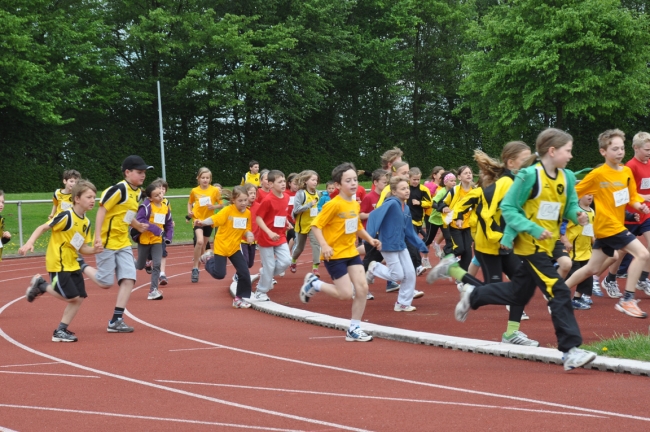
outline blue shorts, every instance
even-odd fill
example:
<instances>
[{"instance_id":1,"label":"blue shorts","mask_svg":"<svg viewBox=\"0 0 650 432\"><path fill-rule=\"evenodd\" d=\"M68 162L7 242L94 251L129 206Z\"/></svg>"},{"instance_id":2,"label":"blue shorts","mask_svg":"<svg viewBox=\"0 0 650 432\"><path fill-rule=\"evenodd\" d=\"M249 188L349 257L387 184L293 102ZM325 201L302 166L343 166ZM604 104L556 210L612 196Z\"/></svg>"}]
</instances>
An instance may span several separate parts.
<instances>
[{"instance_id":1,"label":"blue shorts","mask_svg":"<svg viewBox=\"0 0 650 432\"><path fill-rule=\"evenodd\" d=\"M327 261L324 261L324 265L333 280L339 279L344 276L348 273L348 267L354 265L359 265L363 266L363 263L359 255L349 258L336 259Z\"/></svg>"},{"instance_id":2,"label":"blue shorts","mask_svg":"<svg viewBox=\"0 0 650 432\"><path fill-rule=\"evenodd\" d=\"M636 240L636 236L629 231L625 229L624 231L615 235L603 238L597 238L594 243L592 249L601 249L607 256L612 257L616 250L620 250L635 240Z\"/></svg>"},{"instance_id":3,"label":"blue shorts","mask_svg":"<svg viewBox=\"0 0 650 432\"><path fill-rule=\"evenodd\" d=\"M625 228L627 228L633 235L638 237L642 235L646 232L650 231L650 217L643 222L639 224L625 224Z\"/></svg>"}]
</instances>

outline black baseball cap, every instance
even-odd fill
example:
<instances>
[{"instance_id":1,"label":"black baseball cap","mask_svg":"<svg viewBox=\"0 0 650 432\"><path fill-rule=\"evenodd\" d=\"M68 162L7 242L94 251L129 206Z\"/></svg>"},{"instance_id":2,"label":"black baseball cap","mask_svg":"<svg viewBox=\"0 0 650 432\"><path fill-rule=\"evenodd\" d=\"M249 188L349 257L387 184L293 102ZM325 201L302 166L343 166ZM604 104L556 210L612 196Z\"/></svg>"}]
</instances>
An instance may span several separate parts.
<instances>
[{"instance_id":1,"label":"black baseball cap","mask_svg":"<svg viewBox=\"0 0 650 432\"><path fill-rule=\"evenodd\" d=\"M134 155L130 155L123 161L122 166L122 173L126 170L145 170L152 169L155 167L147 165L145 162L140 156Z\"/></svg>"}]
</instances>

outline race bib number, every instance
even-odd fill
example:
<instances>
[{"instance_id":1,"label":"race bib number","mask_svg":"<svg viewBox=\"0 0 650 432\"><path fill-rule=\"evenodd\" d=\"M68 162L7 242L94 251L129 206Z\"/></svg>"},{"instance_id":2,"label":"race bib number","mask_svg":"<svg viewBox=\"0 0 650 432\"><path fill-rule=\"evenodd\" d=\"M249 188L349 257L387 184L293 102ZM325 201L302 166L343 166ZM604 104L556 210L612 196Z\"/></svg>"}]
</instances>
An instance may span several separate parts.
<instances>
[{"instance_id":1,"label":"race bib number","mask_svg":"<svg viewBox=\"0 0 650 432\"><path fill-rule=\"evenodd\" d=\"M136 212L131 210L127 210L123 220L125 223L129 224L132 222L136 215Z\"/></svg>"},{"instance_id":2,"label":"race bib number","mask_svg":"<svg viewBox=\"0 0 650 432\"><path fill-rule=\"evenodd\" d=\"M318 208L316 207L312 207L309 212L310 216L310 217L314 217L318 215Z\"/></svg>"},{"instance_id":3,"label":"race bib number","mask_svg":"<svg viewBox=\"0 0 650 432\"><path fill-rule=\"evenodd\" d=\"M650 189L650 178L643 178L641 182L641 184L639 189Z\"/></svg>"},{"instance_id":4,"label":"race bib number","mask_svg":"<svg viewBox=\"0 0 650 432\"><path fill-rule=\"evenodd\" d=\"M538 220L559 220L561 205L561 203L557 202L552 202L542 201L538 210L537 217Z\"/></svg>"},{"instance_id":5,"label":"race bib number","mask_svg":"<svg viewBox=\"0 0 650 432\"><path fill-rule=\"evenodd\" d=\"M629 195L629 190L626 188L623 189L613 193L616 208L617 207L627 204L630 200Z\"/></svg>"},{"instance_id":6,"label":"race bib number","mask_svg":"<svg viewBox=\"0 0 650 432\"><path fill-rule=\"evenodd\" d=\"M286 225L286 216L275 216L274 220L274 224L273 226L277 228L284 228Z\"/></svg>"},{"instance_id":7,"label":"race bib number","mask_svg":"<svg viewBox=\"0 0 650 432\"><path fill-rule=\"evenodd\" d=\"M233 220L233 228L236 229L246 229L247 225L247 218L241 217L234 217Z\"/></svg>"},{"instance_id":8,"label":"race bib number","mask_svg":"<svg viewBox=\"0 0 650 432\"><path fill-rule=\"evenodd\" d=\"M295 196L290 196L289 199L289 205L294 205L295 200Z\"/></svg>"},{"instance_id":9,"label":"race bib number","mask_svg":"<svg viewBox=\"0 0 650 432\"><path fill-rule=\"evenodd\" d=\"M165 224L166 214L156 213L154 215L154 223L157 224Z\"/></svg>"},{"instance_id":10,"label":"race bib number","mask_svg":"<svg viewBox=\"0 0 650 432\"><path fill-rule=\"evenodd\" d=\"M72 206L72 204L68 202L62 202L61 205L61 209L64 211L70 209Z\"/></svg>"},{"instance_id":11,"label":"race bib number","mask_svg":"<svg viewBox=\"0 0 650 432\"><path fill-rule=\"evenodd\" d=\"M592 224L588 224L584 226L583 225L582 234L582 235L590 237L593 237L594 235L594 231L593 226Z\"/></svg>"},{"instance_id":12,"label":"race bib number","mask_svg":"<svg viewBox=\"0 0 650 432\"><path fill-rule=\"evenodd\" d=\"M210 197L202 197L200 198L199 199L199 205L200 207L204 207L210 205L211 203L211 201Z\"/></svg>"},{"instance_id":13,"label":"race bib number","mask_svg":"<svg viewBox=\"0 0 650 432\"><path fill-rule=\"evenodd\" d=\"M453 221L453 217L454 213L455 212L451 211L445 216L444 221L446 225L451 225L452 221Z\"/></svg>"},{"instance_id":14,"label":"race bib number","mask_svg":"<svg viewBox=\"0 0 650 432\"><path fill-rule=\"evenodd\" d=\"M78 251L85 242L85 240L83 236L77 232L76 232L70 242L71 245Z\"/></svg>"},{"instance_id":15,"label":"race bib number","mask_svg":"<svg viewBox=\"0 0 650 432\"><path fill-rule=\"evenodd\" d=\"M346 219L345 224L345 234L353 234L357 232L358 226L358 217L354 217L356 218Z\"/></svg>"}]
</instances>

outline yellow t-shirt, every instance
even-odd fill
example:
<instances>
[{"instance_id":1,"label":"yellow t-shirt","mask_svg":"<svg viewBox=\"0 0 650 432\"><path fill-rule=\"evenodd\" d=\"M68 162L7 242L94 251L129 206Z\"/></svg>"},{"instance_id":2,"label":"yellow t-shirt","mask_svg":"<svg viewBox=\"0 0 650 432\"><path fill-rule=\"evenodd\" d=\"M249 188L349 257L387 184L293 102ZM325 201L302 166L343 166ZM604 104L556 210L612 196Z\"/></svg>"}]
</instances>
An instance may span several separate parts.
<instances>
[{"instance_id":1,"label":"yellow t-shirt","mask_svg":"<svg viewBox=\"0 0 650 432\"><path fill-rule=\"evenodd\" d=\"M214 214L214 210L210 210L206 205L211 205L222 204L221 198L221 194L218 188L210 185L207 189L202 189L199 185L191 190L189 200L189 204L192 205L192 211L196 220L204 220L210 217Z\"/></svg>"},{"instance_id":2,"label":"yellow t-shirt","mask_svg":"<svg viewBox=\"0 0 650 432\"><path fill-rule=\"evenodd\" d=\"M575 187L578 198L591 193L594 197L595 206L598 210L598 217L595 221L594 232L596 238L604 238L618 234L626 230L624 225L626 204L630 204L645 201L637 193L636 183L632 172L629 167L620 165L621 170L615 170L605 164L593 170L581 181Z\"/></svg>"},{"instance_id":3,"label":"yellow t-shirt","mask_svg":"<svg viewBox=\"0 0 650 432\"><path fill-rule=\"evenodd\" d=\"M567 177L562 169L557 169L557 177L554 179L547 175L541 163L535 165L537 180L528 200L523 204L523 209L527 218L543 228L553 233L553 237L543 240L539 240L527 233L520 232L514 242L514 254L528 256L542 251L551 257L556 243L559 237L559 226L562 221L567 198L566 190L567 186Z\"/></svg>"},{"instance_id":4,"label":"yellow t-shirt","mask_svg":"<svg viewBox=\"0 0 650 432\"><path fill-rule=\"evenodd\" d=\"M149 202L150 206L150 211L149 224L153 224L157 225L160 229L164 229L165 221L167 215L170 210L168 206L163 201L160 206L156 206L153 202ZM139 241L140 244L157 244L162 243L162 236L158 236L154 235L151 231L147 230L140 234Z\"/></svg>"},{"instance_id":5,"label":"yellow t-shirt","mask_svg":"<svg viewBox=\"0 0 650 432\"><path fill-rule=\"evenodd\" d=\"M73 272L79 270L80 266L77 260L78 256L78 248L92 241L90 230L91 225L90 221L86 215L80 216L75 213L73 209L69 209L61 212L52 219L49 223L52 233L48 245L46 256L46 268L48 272Z\"/></svg>"},{"instance_id":6,"label":"yellow t-shirt","mask_svg":"<svg viewBox=\"0 0 650 432\"><path fill-rule=\"evenodd\" d=\"M571 221L568 222L566 229L566 237L573 247L569 254L572 261L588 261L592 254L592 244L594 229L593 230L595 215L594 210L590 208L586 209L582 208L589 217L589 224L585 226L577 225Z\"/></svg>"},{"instance_id":7,"label":"yellow t-shirt","mask_svg":"<svg viewBox=\"0 0 650 432\"><path fill-rule=\"evenodd\" d=\"M316 227L322 230L324 238L333 250L333 253L330 259L338 259L351 258L359 254L356 248L356 239L357 231L364 228L359 218L360 206L356 200L347 201L338 195L327 204L313 221L311 226Z\"/></svg>"},{"instance_id":8,"label":"yellow t-shirt","mask_svg":"<svg viewBox=\"0 0 650 432\"><path fill-rule=\"evenodd\" d=\"M443 199L445 203L452 211L456 204L461 201L464 197L474 191L474 188L470 188L469 190L464 190L461 185L457 185L447 193ZM470 210L463 214L463 224L461 229L471 228L470 220L473 214L473 210ZM453 216L453 223L450 224L449 227L455 229L459 229L456 225L456 213ZM448 219L448 214L443 214L443 221ZM474 220L474 226L476 223L476 217ZM447 227L447 224L443 224L443 226ZM474 192L475 194L478 192Z\"/></svg>"},{"instance_id":9,"label":"yellow t-shirt","mask_svg":"<svg viewBox=\"0 0 650 432\"><path fill-rule=\"evenodd\" d=\"M131 240L129 234L129 228L131 221L136 217L139 202L141 198L142 192L140 188L134 188L124 180L110 187L103 192L100 199L100 205L106 209L106 215L101 228L101 238L104 248L112 250L117 250L131 246Z\"/></svg>"},{"instance_id":10,"label":"yellow t-shirt","mask_svg":"<svg viewBox=\"0 0 650 432\"><path fill-rule=\"evenodd\" d=\"M306 234L310 232L311 228L311 224L316 216L312 216L312 214L317 215L318 210L316 204L314 206L296 215L295 220L295 231L302 234ZM310 204L312 202L318 203L319 199L317 191L313 194L306 190L304 190L305 194L305 201L304 205Z\"/></svg>"},{"instance_id":11,"label":"yellow t-shirt","mask_svg":"<svg viewBox=\"0 0 650 432\"><path fill-rule=\"evenodd\" d=\"M240 212L233 203L223 209L218 213L210 217L213 226L219 227L214 242L214 253L221 256L230 257L240 250L240 246L242 237L247 231L252 231L251 216L250 210L246 209L244 212Z\"/></svg>"},{"instance_id":12,"label":"yellow t-shirt","mask_svg":"<svg viewBox=\"0 0 650 432\"><path fill-rule=\"evenodd\" d=\"M247 172L242 179L241 186L245 185L245 183L249 183L253 184L259 188L260 186L260 173L254 174L249 173L251 172Z\"/></svg>"},{"instance_id":13,"label":"yellow t-shirt","mask_svg":"<svg viewBox=\"0 0 650 432\"><path fill-rule=\"evenodd\" d=\"M166 205L168 208L170 212L172 209L170 202L168 198L163 198L162 203Z\"/></svg>"},{"instance_id":14,"label":"yellow t-shirt","mask_svg":"<svg viewBox=\"0 0 650 432\"><path fill-rule=\"evenodd\" d=\"M65 210L72 208L73 204L72 198L72 194L70 193L67 194L63 192L63 189L57 189L53 195L53 204L56 208L55 215Z\"/></svg>"}]
</instances>

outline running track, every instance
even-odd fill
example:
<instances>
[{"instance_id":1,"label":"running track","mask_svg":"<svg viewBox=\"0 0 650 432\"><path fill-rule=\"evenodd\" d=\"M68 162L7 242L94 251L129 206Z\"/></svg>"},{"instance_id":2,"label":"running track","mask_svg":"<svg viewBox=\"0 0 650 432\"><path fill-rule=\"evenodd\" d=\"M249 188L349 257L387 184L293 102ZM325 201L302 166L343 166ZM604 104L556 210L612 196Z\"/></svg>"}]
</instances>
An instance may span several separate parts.
<instances>
[{"instance_id":1,"label":"running track","mask_svg":"<svg viewBox=\"0 0 650 432\"><path fill-rule=\"evenodd\" d=\"M2 262L0 270L0 430L38 431L47 430L243 430L376 430L542 430L647 430L650 426L648 378L581 369L566 374L560 366L507 359L376 339L370 343L345 343L342 332L280 318L249 310L233 310L227 288L230 280L216 281L202 271L199 284L189 284L190 247L170 247L167 273L171 284L164 288L164 301L146 301L148 275L141 272L129 305L127 322L136 328L133 334L106 334L105 327L114 306L116 289L102 290L88 282L89 296L71 327L81 341L71 344L53 343L49 340L65 305L46 295L29 305L23 298L25 287L34 273L45 271L42 256ZM454 323L450 307L457 299L454 285L426 286L420 277L418 287L428 294L415 302L418 312L402 315L389 310L394 298L373 286L377 300L368 303L366 318L373 322L441 333L441 328L456 329L454 335L497 338L504 329L506 316L502 308L473 312L465 324ZM521 328L547 345L554 342L551 324L537 295L529 311L533 318ZM281 279L270 295L273 300L299 308L297 293L302 271ZM350 303L317 296L308 306L313 309L349 317ZM594 308L593 321L609 320L610 299L596 299L602 310ZM647 326L647 321L627 319L618 331Z\"/></svg>"}]
</instances>

